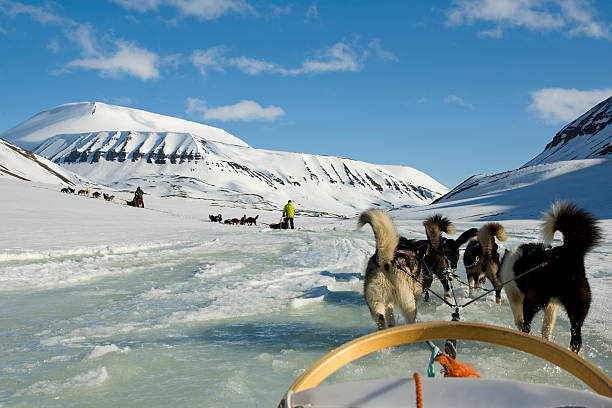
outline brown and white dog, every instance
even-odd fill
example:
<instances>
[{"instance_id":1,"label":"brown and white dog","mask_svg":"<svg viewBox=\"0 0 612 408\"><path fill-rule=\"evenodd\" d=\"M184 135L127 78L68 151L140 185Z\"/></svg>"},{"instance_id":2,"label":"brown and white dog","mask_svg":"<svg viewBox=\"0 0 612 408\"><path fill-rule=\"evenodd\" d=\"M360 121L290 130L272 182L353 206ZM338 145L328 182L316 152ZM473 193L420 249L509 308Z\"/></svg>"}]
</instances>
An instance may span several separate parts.
<instances>
[{"instance_id":1,"label":"brown and white dog","mask_svg":"<svg viewBox=\"0 0 612 408\"><path fill-rule=\"evenodd\" d=\"M384 210L372 209L362 213L359 218L358 228L370 223L375 236L376 251L370 258L367 264L365 272L364 295L372 317L376 323L379 330L395 326L394 305L398 305L407 324L415 322L417 311L417 302L422 289L420 284L408 274L419 280L422 280L422 264L411 250L396 252L400 238L390 217Z\"/></svg>"},{"instance_id":2,"label":"brown and white dog","mask_svg":"<svg viewBox=\"0 0 612 408\"><path fill-rule=\"evenodd\" d=\"M507 237L503 226L496 222L489 222L478 230L477 240L470 241L464 253L464 263L469 286L469 295L472 297L477 283L485 283L485 278L489 280L495 289L496 299L496 303L501 304L501 292L502 288L499 276L500 262L498 251L498 246L494 239L496 238L500 241L506 241Z\"/></svg>"},{"instance_id":3,"label":"brown and white dog","mask_svg":"<svg viewBox=\"0 0 612 408\"><path fill-rule=\"evenodd\" d=\"M562 304L567 313L571 327L570 331L571 337L569 348L577 354L582 350L581 328L588 313L591 301L591 292L586 276L584 261L585 254L601 241L601 230L597 225L596 219L587 212L570 203L556 202L545 215L542 227L543 243L524 244L512 251L507 251L502 262L501 277L504 282L515 279L504 286L514 317L517 328L528 333L534 316L539 310L544 309L544 317L542 327L542 337L550 339L556 318L557 304ZM563 245L550 248L556 230L563 234Z\"/></svg>"}]
</instances>

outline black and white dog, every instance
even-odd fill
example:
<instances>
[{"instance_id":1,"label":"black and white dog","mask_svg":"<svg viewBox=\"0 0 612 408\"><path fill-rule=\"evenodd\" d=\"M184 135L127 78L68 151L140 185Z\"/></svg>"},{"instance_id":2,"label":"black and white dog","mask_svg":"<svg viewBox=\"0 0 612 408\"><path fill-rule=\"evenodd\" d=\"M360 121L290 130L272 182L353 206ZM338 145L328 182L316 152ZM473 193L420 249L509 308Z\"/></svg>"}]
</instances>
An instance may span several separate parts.
<instances>
[{"instance_id":1,"label":"black and white dog","mask_svg":"<svg viewBox=\"0 0 612 408\"><path fill-rule=\"evenodd\" d=\"M530 332L533 317L540 309L546 309L542 327L542 336L549 340L556 318L557 303L562 304L569 318L571 327L571 338L569 348L577 354L582 350L581 328L589 310L591 299L591 292L586 276L584 261L585 254L601 241L601 231L595 218L572 203L562 203L556 202L545 215L542 231L544 243L525 244L512 251L507 251L502 260L501 277L504 282L517 278L504 286L514 317L516 327L525 332ZM550 248L555 231L560 231L563 236L563 245Z\"/></svg>"},{"instance_id":2,"label":"black and white dog","mask_svg":"<svg viewBox=\"0 0 612 408\"><path fill-rule=\"evenodd\" d=\"M412 250L422 262L424 267L423 275L424 295L424 300L429 301L429 289L433 281L433 275L437 276L443 286L445 296L450 298L450 287L448 281L449 277L445 272L450 269L456 275L457 264L459 259L459 251L460 247L477 234L478 230L475 228L470 229L461 234L456 240L443 237L441 233L450 234L455 234L455 228L448 218L435 213L423 222L428 240L408 240L401 236L399 246L405 248Z\"/></svg>"}]
</instances>

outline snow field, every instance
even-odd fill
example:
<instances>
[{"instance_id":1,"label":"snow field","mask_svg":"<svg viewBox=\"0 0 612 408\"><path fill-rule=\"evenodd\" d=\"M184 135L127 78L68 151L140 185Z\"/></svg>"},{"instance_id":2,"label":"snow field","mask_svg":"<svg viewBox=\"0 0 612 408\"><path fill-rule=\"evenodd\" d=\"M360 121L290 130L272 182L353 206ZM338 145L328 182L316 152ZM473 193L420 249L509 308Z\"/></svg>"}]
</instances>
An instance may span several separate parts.
<instances>
[{"instance_id":1,"label":"snow field","mask_svg":"<svg viewBox=\"0 0 612 408\"><path fill-rule=\"evenodd\" d=\"M11 234L1 236L0 267L0 305L6 318L0 320L0 379L0 404L31 406L124 406L139 407L168 406L274 406L293 381L312 363L340 344L376 330L363 298L363 269L375 246L370 226L355 231L356 219L296 218L297 231L273 231L263 224L257 227L219 225L208 221L208 214L260 214L262 222L275 222L281 213L218 207L202 201L174 198L144 197L151 207L143 210L86 198L66 196L49 187L15 183L0 183L3 192L23 200L0 208ZM606 300L611 286L612 220L603 220L604 242L587 256L587 268L594 301L583 329L586 358L610 376L610 308ZM579 381L538 359L511 350L480 343L459 342L460 361L471 362L485 378L506 378L584 388ZM415 370L424 375L430 350L421 343L376 353L345 367L327 381L412 375ZM461 311L461 319L513 327L512 314L506 300L498 306L492 294ZM499 250L539 239L539 222L532 220L501 221L510 237ZM408 238L424 238L422 220L430 214L407 210L391 212L399 232ZM437 300L419 304L419 321L450 320L451 309ZM569 325L564 313L560 311L553 340L565 347L569 342ZM460 206L445 214L456 223L457 233L484 223L461 221L468 210ZM469 300L466 287L454 285L460 304ZM65 228L65 221L72 217L85 227ZM433 288L441 293L441 284L434 280ZM462 262L458 273L465 280ZM540 315L533 326L539 331Z\"/></svg>"}]
</instances>

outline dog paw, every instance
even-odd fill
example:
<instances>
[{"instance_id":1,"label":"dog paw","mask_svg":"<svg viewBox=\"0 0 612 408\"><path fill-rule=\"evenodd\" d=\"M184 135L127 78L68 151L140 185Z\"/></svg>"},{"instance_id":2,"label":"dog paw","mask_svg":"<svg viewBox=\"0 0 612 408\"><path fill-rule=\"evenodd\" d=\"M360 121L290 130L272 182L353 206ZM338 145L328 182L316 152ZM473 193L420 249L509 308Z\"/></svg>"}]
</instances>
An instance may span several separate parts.
<instances>
[{"instance_id":1,"label":"dog paw","mask_svg":"<svg viewBox=\"0 0 612 408\"><path fill-rule=\"evenodd\" d=\"M496 298L496 303L498 304L502 304L502 299L500 298Z\"/></svg>"}]
</instances>

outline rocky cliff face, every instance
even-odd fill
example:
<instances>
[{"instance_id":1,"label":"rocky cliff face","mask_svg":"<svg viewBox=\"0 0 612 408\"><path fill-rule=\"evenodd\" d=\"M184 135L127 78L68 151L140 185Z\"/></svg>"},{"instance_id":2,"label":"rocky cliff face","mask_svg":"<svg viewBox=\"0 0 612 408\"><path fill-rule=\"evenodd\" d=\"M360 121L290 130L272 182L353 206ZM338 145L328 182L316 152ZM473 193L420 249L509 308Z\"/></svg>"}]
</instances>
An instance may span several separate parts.
<instances>
[{"instance_id":1,"label":"rocky cliff face","mask_svg":"<svg viewBox=\"0 0 612 408\"><path fill-rule=\"evenodd\" d=\"M595 158L612 154L612 97L603 101L569 124L555 135L552 141L547 144L543 152L528 162L523 166L530 166L543 163L549 163L559 161Z\"/></svg>"}]
</instances>

